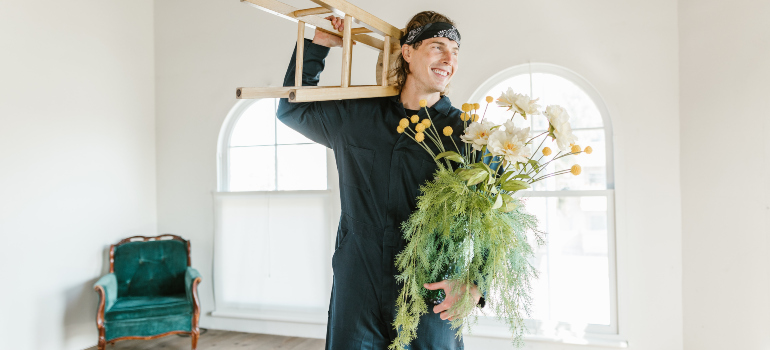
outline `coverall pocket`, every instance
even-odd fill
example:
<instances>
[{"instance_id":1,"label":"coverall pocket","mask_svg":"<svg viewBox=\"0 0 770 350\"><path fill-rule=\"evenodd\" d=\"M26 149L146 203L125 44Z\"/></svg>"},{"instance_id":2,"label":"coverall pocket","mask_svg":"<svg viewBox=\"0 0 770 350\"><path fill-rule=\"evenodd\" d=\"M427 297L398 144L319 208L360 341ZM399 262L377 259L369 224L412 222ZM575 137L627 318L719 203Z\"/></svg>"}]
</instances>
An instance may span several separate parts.
<instances>
[{"instance_id":1,"label":"coverall pocket","mask_svg":"<svg viewBox=\"0 0 770 350\"><path fill-rule=\"evenodd\" d=\"M344 185L355 187L370 194L371 182L371 177L374 164L375 151L369 149L353 146L348 143L344 157L343 171L344 179Z\"/></svg>"},{"instance_id":2,"label":"coverall pocket","mask_svg":"<svg viewBox=\"0 0 770 350\"><path fill-rule=\"evenodd\" d=\"M334 268L335 264L335 263L338 259L339 254L341 250L347 241L348 241L353 238L350 236L354 235L351 231L343 229L337 234L341 236L338 243L337 244L332 257L332 268Z\"/></svg>"}]
</instances>

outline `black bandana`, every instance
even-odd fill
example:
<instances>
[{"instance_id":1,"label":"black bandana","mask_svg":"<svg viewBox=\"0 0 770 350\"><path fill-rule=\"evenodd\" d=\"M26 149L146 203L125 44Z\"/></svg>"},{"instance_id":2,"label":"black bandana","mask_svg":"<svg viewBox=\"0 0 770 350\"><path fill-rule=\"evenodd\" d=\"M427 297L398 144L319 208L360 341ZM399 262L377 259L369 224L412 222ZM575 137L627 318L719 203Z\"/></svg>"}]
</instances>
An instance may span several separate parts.
<instances>
[{"instance_id":1,"label":"black bandana","mask_svg":"<svg viewBox=\"0 0 770 350\"><path fill-rule=\"evenodd\" d=\"M399 40L402 46L405 44L412 45L417 42L431 38L442 37L447 38L456 42L459 49L461 39L459 31L451 24L444 22L436 22L427 24L421 27L416 28L410 31Z\"/></svg>"}]
</instances>

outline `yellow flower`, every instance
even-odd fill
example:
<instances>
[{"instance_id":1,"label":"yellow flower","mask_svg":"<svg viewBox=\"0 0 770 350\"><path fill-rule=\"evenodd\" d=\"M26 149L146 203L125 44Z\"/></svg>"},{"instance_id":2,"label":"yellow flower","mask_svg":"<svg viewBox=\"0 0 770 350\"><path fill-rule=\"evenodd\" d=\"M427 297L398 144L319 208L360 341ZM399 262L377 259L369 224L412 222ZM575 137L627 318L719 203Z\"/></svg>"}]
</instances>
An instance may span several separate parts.
<instances>
[{"instance_id":1,"label":"yellow flower","mask_svg":"<svg viewBox=\"0 0 770 350\"><path fill-rule=\"evenodd\" d=\"M409 126L409 120L408 120L405 118L404 118L400 120L399 125L401 127L405 129L406 128Z\"/></svg>"},{"instance_id":2,"label":"yellow flower","mask_svg":"<svg viewBox=\"0 0 770 350\"><path fill-rule=\"evenodd\" d=\"M486 102L489 103L493 102L494 98L491 96L487 96L486 98Z\"/></svg>"},{"instance_id":3,"label":"yellow flower","mask_svg":"<svg viewBox=\"0 0 770 350\"><path fill-rule=\"evenodd\" d=\"M443 130L443 134L446 136L448 136L452 135L453 131L453 130L450 126L446 126Z\"/></svg>"},{"instance_id":4,"label":"yellow flower","mask_svg":"<svg viewBox=\"0 0 770 350\"><path fill-rule=\"evenodd\" d=\"M591 146L587 146L584 150L585 153L590 154L592 153L592 149Z\"/></svg>"},{"instance_id":5,"label":"yellow flower","mask_svg":"<svg viewBox=\"0 0 770 350\"><path fill-rule=\"evenodd\" d=\"M472 107L470 104L466 103L465 102L462 106L462 111L467 112L471 111L471 107Z\"/></svg>"},{"instance_id":6,"label":"yellow flower","mask_svg":"<svg viewBox=\"0 0 770 350\"><path fill-rule=\"evenodd\" d=\"M580 165L576 164L572 166L570 172L574 175L578 175L581 173L581 169Z\"/></svg>"},{"instance_id":7,"label":"yellow flower","mask_svg":"<svg viewBox=\"0 0 770 350\"><path fill-rule=\"evenodd\" d=\"M424 139L424 133L420 132L419 132L415 134L415 140L418 142L422 142Z\"/></svg>"},{"instance_id":8,"label":"yellow flower","mask_svg":"<svg viewBox=\"0 0 770 350\"><path fill-rule=\"evenodd\" d=\"M419 117L418 115L414 115L410 118L412 123L417 123L419 121Z\"/></svg>"},{"instance_id":9,"label":"yellow flower","mask_svg":"<svg viewBox=\"0 0 770 350\"><path fill-rule=\"evenodd\" d=\"M473 122L477 122L479 121L479 117L478 114L473 114L472 116L472 120Z\"/></svg>"},{"instance_id":10,"label":"yellow flower","mask_svg":"<svg viewBox=\"0 0 770 350\"><path fill-rule=\"evenodd\" d=\"M581 149L579 145L572 145L571 148L571 152L573 153L577 153L581 152Z\"/></svg>"},{"instance_id":11,"label":"yellow flower","mask_svg":"<svg viewBox=\"0 0 770 350\"><path fill-rule=\"evenodd\" d=\"M424 124L418 123L415 127L416 132L421 133L425 130L425 128Z\"/></svg>"},{"instance_id":12,"label":"yellow flower","mask_svg":"<svg viewBox=\"0 0 770 350\"><path fill-rule=\"evenodd\" d=\"M480 104L478 103L474 103L473 105L473 109L478 110L480 108Z\"/></svg>"},{"instance_id":13,"label":"yellow flower","mask_svg":"<svg viewBox=\"0 0 770 350\"><path fill-rule=\"evenodd\" d=\"M468 121L470 119L470 115L466 113L462 113L460 117L462 121Z\"/></svg>"},{"instance_id":14,"label":"yellow flower","mask_svg":"<svg viewBox=\"0 0 770 350\"><path fill-rule=\"evenodd\" d=\"M544 147L542 150L543 155L546 156L550 156L548 155L552 154L552 150L548 147Z\"/></svg>"},{"instance_id":15,"label":"yellow flower","mask_svg":"<svg viewBox=\"0 0 770 350\"><path fill-rule=\"evenodd\" d=\"M397 128L397 132L400 134L404 132L405 129L399 125Z\"/></svg>"},{"instance_id":16,"label":"yellow flower","mask_svg":"<svg viewBox=\"0 0 770 350\"><path fill-rule=\"evenodd\" d=\"M419 101L419 104L421 108L423 108L427 106L427 101L423 99Z\"/></svg>"},{"instance_id":17,"label":"yellow flower","mask_svg":"<svg viewBox=\"0 0 770 350\"><path fill-rule=\"evenodd\" d=\"M421 122L426 128L431 126L431 123L429 119L423 119Z\"/></svg>"}]
</instances>

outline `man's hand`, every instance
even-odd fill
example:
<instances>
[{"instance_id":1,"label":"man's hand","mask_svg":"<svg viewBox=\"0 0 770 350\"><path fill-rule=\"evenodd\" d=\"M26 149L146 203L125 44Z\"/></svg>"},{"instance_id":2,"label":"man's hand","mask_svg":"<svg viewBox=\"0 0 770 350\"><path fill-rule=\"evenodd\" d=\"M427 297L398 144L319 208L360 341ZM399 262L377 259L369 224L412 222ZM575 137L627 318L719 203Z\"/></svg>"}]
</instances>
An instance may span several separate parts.
<instances>
[{"instance_id":1,"label":"man's hand","mask_svg":"<svg viewBox=\"0 0 770 350\"><path fill-rule=\"evenodd\" d=\"M434 290L443 289L445 293L446 297L443 302L433 307L433 313L441 313L439 317L443 320L450 320L459 315L449 314L448 310L458 301L465 292L465 286L462 285L457 288L453 288L453 285L457 284L457 282L448 280L444 280L439 282L424 284L425 289ZM477 305L482 295L478 290L478 287L474 285L471 288L471 295L474 299Z\"/></svg>"},{"instance_id":2,"label":"man's hand","mask_svg":"<svg viewBox=\"0 0 770 350\"><path fill-rule=\"evenodd\" d=\"M342 38L336 35L330 34L321 30L316 28L314 36L313 43L324 46L329 47L338 47L342 46ZM332 21L332 27L340 32L344 31L344 19L331 15L325 18L326 19Z\"/></svg>"}]
</instances>

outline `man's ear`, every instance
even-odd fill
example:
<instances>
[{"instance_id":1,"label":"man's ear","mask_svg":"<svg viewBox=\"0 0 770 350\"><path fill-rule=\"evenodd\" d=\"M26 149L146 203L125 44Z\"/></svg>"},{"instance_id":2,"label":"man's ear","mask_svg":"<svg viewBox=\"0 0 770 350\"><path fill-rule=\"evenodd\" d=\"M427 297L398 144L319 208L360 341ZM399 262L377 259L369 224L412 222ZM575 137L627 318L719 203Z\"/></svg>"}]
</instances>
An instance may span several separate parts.
<instances>
[{"instance_id":1,"label":"man's ear","mask_svg":"<svg viewBox=\"0 0 770 350\"><path fill-rule=\"evenodd\" d=\"M413 48L413 47L407 44L403 44L401 48L402 55L407 63L410 63L411 57L411 55L414 49Z\"/></svg>"}]
</instances>

